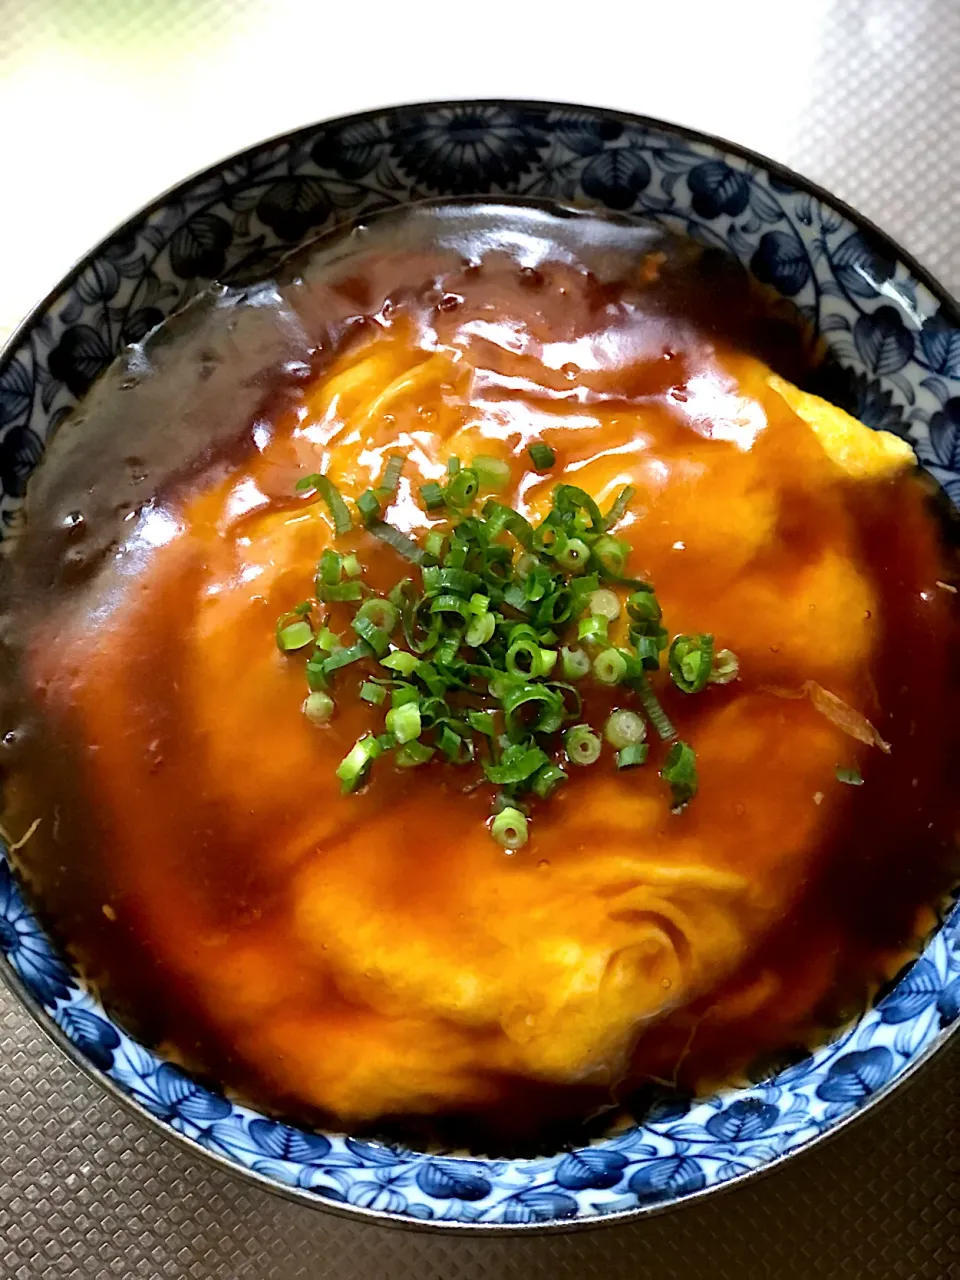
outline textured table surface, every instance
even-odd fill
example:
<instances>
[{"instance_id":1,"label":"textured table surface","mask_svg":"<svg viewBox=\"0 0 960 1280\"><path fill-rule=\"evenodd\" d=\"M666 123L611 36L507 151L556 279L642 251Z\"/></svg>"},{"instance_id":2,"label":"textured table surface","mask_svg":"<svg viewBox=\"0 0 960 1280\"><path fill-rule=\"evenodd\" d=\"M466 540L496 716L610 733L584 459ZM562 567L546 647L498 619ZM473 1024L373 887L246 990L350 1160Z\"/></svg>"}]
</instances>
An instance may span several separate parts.
<instances>
[{"instance_id":1,"label":"textured table surface","mask_svg":"<svg viewBox=\"0 0 960 1280\"><path fill-rule=\"evenodd\" d=\"M548 6L489 0L481 7L422 0L382 9L372 0L360 25L355 6L281 0L0 0L0 119L4 120L0 247L0 338L102 233L167 184L255 139L320 118L393 101L500 95L591 101L669 118L743 141L812 176L890 231L956 293L960 291L960 0L811 0L787 6L768 0L688 0L682 5L592 0L588 25L544 24ZM485 1239L442 1237L355 1224L275 1198L216 1171L130 1117L58 1054L6 993L0 990L0 1280L66 1277L220 1280L497 1280L501 1277L648 1280L952 1280L960 1271L960 1042L940 1055L878 1111L770 1175L713 1199L631 1225L566 1236Z\"/></svg>"}]
</instances>

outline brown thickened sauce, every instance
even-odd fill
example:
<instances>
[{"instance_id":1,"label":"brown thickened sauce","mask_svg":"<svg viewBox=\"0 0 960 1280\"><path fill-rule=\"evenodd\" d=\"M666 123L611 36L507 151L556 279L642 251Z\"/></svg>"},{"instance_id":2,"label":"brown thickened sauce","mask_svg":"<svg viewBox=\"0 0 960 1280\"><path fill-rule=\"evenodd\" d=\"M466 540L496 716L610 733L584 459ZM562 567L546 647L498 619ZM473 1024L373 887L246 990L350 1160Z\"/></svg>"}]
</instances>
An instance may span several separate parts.
<instances>
[{"instance_id":1,"label":"brown thickened sauce","mask_svg":"<svg viewBox=\"0 0 960 1280\"><path fill-rule=\"evenodd\" d=\"M654 1081L693 1090L736 1079L752 1062L781 1060L848 1019L914 954L955 871L956 797L946 770L957 749L956 596L929 490L909 469L873 475L836 460L767 380L769 367L809 384L814 359L800 330L723 259L645 229L519 206L430 208L323 244L277 283L203 298L106 376L55 442L31 486L25 530L5 571L5 827L14 837L40 819L16 862L41 915L118 1017L174 1059L265 1109L295 1120L499 1149L584 1136ZM495 455L512 467L502 499L539 520L561 476L607 505L627 482L638 490L620 529L637 571L654 581L670 632L708 631L740 657L741 679L690 698L663 683L663 704L699 757L701 793L683 814L671 813L654 746L648 766L618 775L610 750L532 812L529 844L509 856L487 834L490 792L471 767L379 765L360 794L341 796L333 770L358 735L383 719L357 698L362 663L336 677L334 721L317 729L303 717L304 655L281 656L272 641L277 616L311 593L316 560L334 538L325 505L293 491L301 475L323 470L349 499L378 482L388 453L409 455L389 521L416 535L443 522L423 512L417 486L443 476L447 456ZM796 693L813 680L870 719L891 752L853 741ZM385 544L355 530L334 545L357 554L373 587L386 591L408 568ZM596 726L630 697L585 681L583 718ZM531 472L525 446L548 442L558 457L549 477ZM863 786L838 783L836 766L859 768Z\"/></svg>"}]
</instances>

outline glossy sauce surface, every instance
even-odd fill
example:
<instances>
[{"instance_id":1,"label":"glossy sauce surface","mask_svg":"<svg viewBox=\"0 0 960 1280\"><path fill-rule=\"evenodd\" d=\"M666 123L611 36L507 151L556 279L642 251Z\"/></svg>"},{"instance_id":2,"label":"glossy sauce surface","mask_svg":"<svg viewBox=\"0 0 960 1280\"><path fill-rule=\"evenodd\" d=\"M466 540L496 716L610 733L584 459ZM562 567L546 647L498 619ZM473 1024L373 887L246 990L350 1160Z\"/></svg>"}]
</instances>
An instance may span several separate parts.
<instances>
[{"instance_id":1,"label":"glossy sauce surface","mask_svg":"<svg viewBox=\"0 0 960 1280\"><path fill-rule=\"evenodd\" d=\"M147 360L136 457L105 427L131 398L116 385L94 393L84 455L98 483L81 474L70 437L56 443L36 483L30 522L10 571L7 829L42 820L18 860L43 912L113 1008L170 1055L269 1109L294 1118L425 1134L439 1115L476 1147L536 1138L622 1104L649 1079L695 1089L729 1079L754 1059L809 1043L858 1007L909 956L949 878L956 817L944 770L955 745L954 598L924 487L907 471L854 479L768 381L767 360L797 379L808 352L733 272L683 245L581 220L471 211L354 238L309 260L293 280L197 317ZM663 686L667 709L700 758L701 794L683 814L672 814L655 766L617 775L610 750L533 813L530 843L508 857L484 826L491 794L470 767L378 768L360 795L340 796L334 768L376 714L357 699L358 668L337 679L335 721L319 730L302 716L303 662L274 648L276 617L310 592L317 559L333 535L325 505L293 493L302 474L325 471L350 499L378 481L389 452L409 456L388 520L415 535L437 523L417 502L417 485L443 476L447 458L492 454L511 464L512 485L499 496L536 521L561 475L607 505L627 482L638 490L621 527L638 571L654 580L670 632L709 631L740 657L741 680L692 698ZM794 692L814 680L866 715L892 747L889 755L851 740ZM385 591L407 570L391 549L358 531L335 544L358 553L370 584ZM595 724L628 697L585 684L585 717ZM558 454L551 476L533 474L524 451L544 439ZM191 398L176 370L185 359L200 370ZM858 766L864 786L840 785L836 766ZM213 444L188 456L200 422Z\"/></svg>"}]
</instances>

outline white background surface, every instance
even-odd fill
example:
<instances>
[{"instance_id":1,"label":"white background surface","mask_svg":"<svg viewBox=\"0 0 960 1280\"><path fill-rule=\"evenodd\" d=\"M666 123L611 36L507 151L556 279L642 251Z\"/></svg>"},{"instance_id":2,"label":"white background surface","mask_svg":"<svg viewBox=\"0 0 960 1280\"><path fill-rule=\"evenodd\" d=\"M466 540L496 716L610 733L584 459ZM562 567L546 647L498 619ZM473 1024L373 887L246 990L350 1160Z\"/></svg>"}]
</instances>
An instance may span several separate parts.
<instances>
[{"instance_id":1,"label":"white background surface","mask_svg":"<svg viewBox=\"0 0 960 1280\"><path fill-rule=\"evenodd\" d=\"M808 173L879 221L956 288L960 283L960 166L960 59L960 0L557 0L198 0L0 0L0 119L3 123L3 181L0 196L0 337L4 336L82 253L145 201L195 170L261 138L316 120L384 104L449 97L511 96L587 102L659 116L740 141Z\"/></svg>"}]
</instances>

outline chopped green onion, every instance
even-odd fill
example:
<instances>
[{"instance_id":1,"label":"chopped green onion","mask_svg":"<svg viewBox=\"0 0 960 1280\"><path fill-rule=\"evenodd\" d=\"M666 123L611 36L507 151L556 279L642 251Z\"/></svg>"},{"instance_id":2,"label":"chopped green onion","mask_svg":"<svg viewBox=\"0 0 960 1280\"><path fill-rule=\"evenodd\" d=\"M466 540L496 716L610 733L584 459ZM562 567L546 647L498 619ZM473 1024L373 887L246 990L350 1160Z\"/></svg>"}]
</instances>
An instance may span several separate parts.
<instances>
[{"instance_id":1,"label":"chopped green onion","mask_svg":"<svg viewBox=\"0 0 960 1280\"><path fill-rule=\"evenodd\" d=\"M435 753L435 749L415 740L411 740L399 747L394 756L394 761L397 766L403 768L416 767L429 761Z\"/></svg>"},{"instance_id":2,"label":"chopped green onion","mask_svg":"<svg viewBox=\"0 0 960 1280\"><path fill-rule=\"evenodd\" d=\"M386 689L382 686L365 680L360 686L359 695L362 700L374 705L380 705L385 701L386 695Z\"/></svg>"},{"instance_id":3,"label":"chopped green onion","mask_svg":"<svg viewBox=\"0 0 960 1280\"><path fill-rule=\"evenodd\" d=\"M370 646L364 639L360 639L357 643L349 647L340 647L334 650L322 663L322 668L324 675L330 675L335 671L356 661L366 658L371 657L373 652Z\"/></svg>"},{"instance_id":4,"label":"chopped green onion","mask_svg":"<svg viewBox=\"0 0 960 1280\"><path fill-rule=\"evenodd\" d=\"M615 621L620 615L620 602L616 593L608 589L602 588L591 593L588 598L588 606L591 614L604 617L609 621Z\"/></svg>"},{"instance_id":5,"label":"chopped green onion","mask_svg":"<svg viewBox=\"0 0 960 1280\"><path fill-rule=\"evenodd\" d=\"M739 676L739 662L735 653L728 649L721 649L714 654L713 665L708 678L709 683L726 684L736 680Z\"/></svg>"},{"instance_id":6,"label":"chopped green onion","mask_svg":"<svg viewBox=\"0 0 960 1280\"><path fill-rule=\"evenodd\" d=\"M382 658L388 652L390 644L389 633L367 617L358 614L351 623L352 628L357 635L369 645L378 658Z\"/></svg>"},{"instance_id":7,"label":"chopped green onion","mask_svg":"<svg viewBox=\"0 0 960 1280\"><path fill-rule=\"evenodd\" d=\"M313 473L297 482L296 489L300 491L314 489L326 503L333 519L335 536L340 536L348 532L352 527L352 520L348 509L336 485L325 476Z\"/></svg>"},{"instance_id":8,"label":"chopped green onion","mask_svg":"<svg viewBox=\"0 0 960 1280\"><path fill-rule=\"evenodd\" d=\"M427 533L425 541L425 550L428 556L438 558L442 555L446 539L444 534L437 530L432 530Z\"/></svg>"},{"instance_id":9,"label":"chopped green onion","mask_svg":"<svg viewBox=\"0 0 960 1280\"><path fill-rule=\"evenodd\" d=\"M567 781L568 776L563 769L553 763L549 763L539 770L532 781L532 790L543 799L549 798L561 785Z\"/></svg>"},{"instance_id":10,"label":"chopped green onion","mask_svg":"<svg viewBox=\"0 0 960 1280\"><path fill-rule=\"evenodd\" d=\"M838 781L847 785L858 786L862 785L864 780L858 768L854 767L850 767L836 766L835 775Z\"/></svg>"},{"instance_id":11,"label":"chopped green onion","mask_svg":"<svg viewBox=\"0 0 960 1280\"><path fill-rule=\"evenodd\" d=\"M518 732L522 729L536 733L552 733L559 729L564 719L564 703L562 695L559 691L541 684L525 683L515 684L503 692L501 697L507 729L512 732ZM519 715L522 710L529 723L523 724ZM536 716L530 721L529 713L536 709Z\"/></svg>"},{"instance_id":12,"label":"chopped green onion","mask_svg":"<svg viewBox=\"0 0 960 1280\"><path fill-rule=\"evenodd\" d=\"M470 465L475 472L482 487L499 491L508 485L511 478L511 470L508 463L494 457L485 455L477 455Z\"/></svg>"},{"instance_id":13,"label":"chopped green onion","mask_svg":"<svg viewBox=\"0 0 960 1280\"><path fill-rule=\"evenodd\" d=\"M341 579L344 562L343 557L331 549L325 549L322 553L317 569L317 578L323 585L328 586L338 584Z\"/></svg>"},{"instance_id":14,"label":"chopped green onion","mask_svg":"<svg viewBox=\"0 0 960 1280\"><path fill-rule=\"evenodd\" d=\"M478 732L491 738L496 733L494 716L489 712L484 712L472 710L468 710L467 715L467 723Z\"/></svg>"},{"instance_id":15,"label":"chopped green onion","mask_svg":"<svg viewBox=\"0 0 960 1280\"><path fill-rule=\"evenodd\" d=\"M314 640L314 633L310 623L300 617L297 620L282 626L278 624L276 631L276 643L281 652L291 652L303 648Z\"/></svg>"},{"instance_id":16,"label":"chopped green onion","mask_svg":"<svg viewBox=\"0 0 960 1280\"><path fill-rule=\"evenodd\" d=\"M479 489L479 478L477 472L471 467L461 469L451 478L446 489L446 504L459 508L464 508L474 501Z\"/></svg>"},{"instance_id":17,"label":"chopped green onion","mask_svg":"<svg viewBox=\"0 0 960 1280\"><path fill-rule=\"evenodd\" d=\"M582 572L586 568L590 555L590 550L586 543L578 538L571 538L567 543L562 552L555 556L557 563L570 573L575 574Z\"/></svg>"},{"instance_id":18,"label":"chopped green onion","mask_svg":"<svg viewBox=\"0 0 960 1280\"><path fill-rule=\"evenodd\" d=\"M528 447L528 452L534 467L539 471L545 471L554 466L556 459L554 449L542 442L535 442Z\"/></svg>"},{"instance_id":19,"label":"chopped green onion","mask_svg":"<svg viewBox=\"0 0 960 1280\"><path fill-rule=\"evenodd\" d=\"M389 633L395 629L399 620L399 611L393 603L386 599L377 597L367 601L359 608L356 617L368 619L377 627Z\"/></svg>"},{"instance_id":20,"label":"chopped green onion","mask_svg":"<svg viewBox=\"0 0 960 1280\"><path fill-rule=\"evenodd\" d=\"M606 534L599 537L593 547L593 556L607 575L617 578L621 576L626 565L630 549L629 544L610 535Z\"/></svg>"},{"instance_id":21,"label":"chopped green onion","mask_svg":"<svg viewBox=\"0 0 960 1280\"><path fill-rule=\"evenodd\" d=\"M611 713L604 726L604 736L611 745L618 749L626 748L643 742L647 733L646 721L636 713L627 709L618 709Z\"/></svg>"},{"instance_id":22,"label":"chopped green onion","mask_svg":"<svg viewBox=\"0 0 960 1280\"><path fill-rule=\"evenodd\" d=\"M379 492L385 496L394 494L397 490L400 478L406 459L404 455L398 454L391 454L388 458L379 487Z\"/></svg>"},{"instance_id":23,"label":"chopped green onion","mask_svg":"<svg viewBox=\"0 0 960 1280\"><path fill-rule=\"evenodd\" d=\"M504 848L511 851L518 849L527 843L528 837L528 827L527 820L523 813L515 807L506 806L492 819L491 832L494 840Z\"/></svg>"},{"instance_id":24,"label":"chopped green onion","mask_svg":"<svg viewBox=\"0 0 960 1280\"><path fill-rule=\"evenodd\" d=\"M553 671L559 656L556 650L540 647L540 658L541 676L547 676Z\"/></svg>"},{"instance_id":25,"label":"chopped green onion","mask_svg":"<svg viewBox=\"0 0 960 1280\"><path fill-rule=\"evenodd\" d=\"M539 747L510 746L504 753L499 764L484 763L483 767L487 779L494 783L504 785L513 785L527 780L550 762L547 756Z\"/></svg>"},{"instance_id":26,"label":"chopped green onion","mask_svg":"<svg viewBox=\"0 0 960 1280\"><path fill-rule=\"evenodd\" d=\"M584 766L592 764L598 759L601 751L601 740L588 725L579 725L568 730L564 737L565 752L571 763Z\"/></svg>"},{"instance_id":27,"label":"chopped green onion","mask_svg":"<svg viewBox=\"0 0 960 1280\"><path fill-rule=\"evenodd\" d=\"M395 671L404 676L412 674L420 665L420 660L414 654L397 649L380 659L380 665L389 670Z\"/></svg>"},{"instance_id":28,"label":"chopped green onion","mask_svg":"<svg viewBox=\"0 0 960 1280\"><path fill-rule=\"evenodd\" d=\"M633 593L627 598L627 611L630 618L639 623L654 624L659 624L662 616L662 611L655 594L649 590L641 590Z\"/></svg>"},{"instance_id":29,"label":"chopped green onion","mask_svg":"<svg viewBox=\"0 0 960 1280\"><path fill-rule=\"evenodd\" d=\"M597 655L593 662L593 671L598 680L605 684L612 685L619 683L627 673L627 661L619 651L613 648L608 648Z\"/></svg>"},{"instance_id":30,"label":"chopped green onion","mask_svg":"<svg viewBox=\"0 0 960 1280\"><path fill-rule=\"evenodd\" d=\"M466 644L477 649L487 644L493 636L496 628L496 617L489 612L472 618L467 628L464 638Z\"/></svg>"},{"instance_id":31,"label":"chopped green onion","mask_svg":"<svg viewBox=\"0 0 960 1280\"><path fill-rule=\"evenodd\" d=\"M604 527L609 529L616 525L623 517L629 504L636 492L633 486L628 485L621 490L613 504L603 519Z\"/></svg>"},{"instance_id":32,"label":"chopped green onion","mask_svg":"<svg viewBox=\"0 0 960 1280\"><path fill-rule=\"evenodd\" d=\"M677 741L672 745L661 770L661 777L671 786L674 808L682 808L696 795L698 788L698 777L695 751L684 741Z\"/></svg>"},{"instance_id":33,"label":"chopped green onion","mask_svg":"<svg viewBox=\"0 0 960 1280\"><path fill-rule=\"evenodd\" d=\"M427 511L435 510L445 505L446 497L443 487L433 480L421 486L419 491Z\"/></svg>"},{"instance_id":34,"label":"chopped green onion","mask_svg":"<svg viewBox=\"0 0 960 1280\"><path fill-rule=\"evenodd\" d=\"M579 680L588 673L591 667L590 657L581 649L564 647L561 650L561 658L563 674L566 680Z\"/></svg>"},{"instance_id":35,"label":"chopped green onion","mask_svg":"<svg viewBox=\"0 0 960 1280\"><path fill-rule=\"evenodd\" d=\"M676 738L676 731L644 674L632 681L633 686L638 694L643 709L662 741L671 741Z\"/></svg>"},{"instance_id":36,"label":"chopped green onion","mask_svg":"<svg viewBox=\"0 0 960 1280\"><path fill-rule=\"evenodd\" d=\"M355 554L351 553L344 557L342 562L343 572L350 578L361 576L363 571L360 562Z\"/></svg>"},{"instance_id":37,"label":"chopped green onion","mask_svg":"<svg viewBox=\"0 0 960 1280\"><path fill-rule=\"evenodd\" d=\"M362 493L356 501L359 512L364 522L369 524L371 520L380 516L381 510L379 499L371 488Z\"/></svg>"},{"instance_id":38,"label":"chopped green onion","mask_svg":"<svg viewBox=\"0 0 960 1280\"><path fill-rule=\"evenodd\" d=\"M618 770L629 768L642 765L646 762L648 756L649 748L646 743L632 745L621 749L616 754L616 763Z\"/></svg>"},{"instance_id":39,"label":"chopped green onion","mask_svg":"<svg viewBox=\"0 0 960 1280\"><path fill-rule=\"evenodd\" d=\"M369 734L359 738L338 766L336 773L341 782L341 789L346 793L354 790L361 784L372 762L379 757L383 749L375 737Z\"/></svg>"},{"instance_id":40,"label":"chopped green onion","mask_svg":"<svg viewBox=\"0 0 960 1280\"><path fill-rule=\"evenodd\" d=\"M373 519L368 526L369 532L392 547L398 554L418 565L423 564L425 559L425 553L416 541L392 525L380 519Z\"/></svg>"},{"instance_id":41,"label":"chopped green onion","mask_svg":"<svg viewBox=\"0 0 960 1280\"><path fill-rule=\"evenodd\" d=\"M671 677L679 689L688 694L702 691L708 682L712 668L714 645L714 637L708 633L676 636L670 647L668 658L668 664Z\"/></svg>"},{"instance_id":42,"label":"chopped green onion","mask_svg":"<svg viewBox=\"0 0 960 1280\"><path fill-rule=\"evenodd\" d=\"M393 688L391 694L391 708L397 708L410 703L420 703L420 696L417 689L414 685L405 683L397 683Z\"/></svg>"},{"instance_id":43,"label":"chopped green onion","mask_svg":"<svg viewBox=\"0 0 960 1280\"><path fill-rule=\"evenodd\" d=\"M386 715L385 722L387 730L394 735L398 743L402 745L418 738L422 730L420 710L417 702L407 702L401 705L393 707Z\"/></svg>"},{"instance_id":44,"label":"chopped green onion","mask_svg":"<svg viewBox=\"0 0 960 1280\"><path fill-rule=\"evenodd\" d=\"M362 599L363 593L363 587L358 581L342 582L330 585L320 585L317 590L318 599L326 603L343 602L351 602Z\"/></svg>"},{"instance_id":45,"label":"chopped green onion","mask_svg":"<svg viewBox=\"0 0 960 1280\"><path fill-rule=\"evenodd\" d=\"M458 474L461 468L461 464L459 458L456 456L449 456L447 464L447 468L448 476L452 478Z\"/></svg>"},{"instance_id":46,"label":"chopped green onion","mask_svg":"<svg viewBox=\"0 0 960 1280\"><path fill-rule=\"evenodd\" d=\"M331 719L334 709L333 699L323 691L315 691L308 694L302 705L302 712L311 723L317 725L325 725Z\"/></svg>"},{"instance_id":47,"label":"chopped green onion","mask_svg":"<svg viewBox=\"0 0 960 1280\"><path fill-rule=\"evenodd\" d=\"M586 618L581 619L578 625L578 640L594 644L606 643L608 638L608 622L606 618L598 615L592 615Z\"/></svg>"},{"instance_id":48,"label":"chopped green onion","mask_svg":"<svg viewBox=\"0 0 960 1280\"><path fill-rule=\"evenodd\" d=\"M342 647L342 637L325 626L316 634L316 645L318 649L331 652Z\"/></svg>"}]
</instances>

